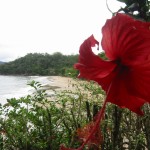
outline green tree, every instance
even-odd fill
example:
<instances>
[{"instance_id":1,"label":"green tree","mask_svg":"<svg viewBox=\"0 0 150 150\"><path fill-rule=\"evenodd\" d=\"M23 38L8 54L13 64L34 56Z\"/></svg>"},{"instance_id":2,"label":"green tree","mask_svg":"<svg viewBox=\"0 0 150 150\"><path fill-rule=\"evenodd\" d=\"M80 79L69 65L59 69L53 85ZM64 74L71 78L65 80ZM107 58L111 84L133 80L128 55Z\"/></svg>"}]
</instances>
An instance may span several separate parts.
<instances>
[{"instance_id":1,"label":"green tree","mask_svg":"<svg viewBox=\"0 0 150 150\"><path fill-rule=\"evenodd\" d=\"M118 1L122 2L126 5L125 7L118 10L118 12L122 11L125 12L125 13L130 15L138 19L146 21L150 21L150 11L149 13L150 7L150 1L148 0L118 0Z\"/></svg>"},{"instance_id":2,"label":"green tree","mask_svg":"<svg viewBox=\"0 0 150 150\"><path fill-rule=\"evenodd\" d=\"M78 55L64 55L58 52L55 53L51 55L46 53L45 54L35 53L30 53L23 57L17 59L11 62L10 62L3 64L0 65L0 74L5 74L24 75L64 75L66 74L62 74L62 69L65 68L73 68L74 63L78 62L77 61Z\"/></svg>"}]
</instances>

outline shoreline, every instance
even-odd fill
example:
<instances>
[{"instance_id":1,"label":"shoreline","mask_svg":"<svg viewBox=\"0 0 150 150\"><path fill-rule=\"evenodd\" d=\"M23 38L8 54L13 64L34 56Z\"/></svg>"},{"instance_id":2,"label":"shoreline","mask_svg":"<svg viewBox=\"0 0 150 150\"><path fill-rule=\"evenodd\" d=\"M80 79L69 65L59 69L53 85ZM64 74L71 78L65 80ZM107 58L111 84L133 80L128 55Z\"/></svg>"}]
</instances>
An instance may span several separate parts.
<instances>
[{"instance_id":1,"label":"shoreline","mask_svg":"<svg viewBox=\"0 0 150 150\"><path fill-rule=\"evenodd\" d=\"M40 90L45 90L47 100L50 101L57 101L57 94L62 92L65 91L75 91L75 87L72 85L77 83L76 80L70 77L54 76L47 76L47 80L49 81L48 83L42 86ZM58 108L60 107L59 104L56 104Z\"/></svg>"},{"instance_id":2,"label":"shoreline","mask_svg":"<svg viewBox=\"0 0 150 150\"><path fill-rule=\"evenodd\" d=\"M49 81L47 84L43 85L41 89L44 90L46 90L46 94L47 92L48 96L51 96L51 93L55 91L60 92L58 91L71 90L73 89L72 84L76 83L75 82L75 81L74 79L70 77L56 76L47 76L47 80Z\"/></svg>"},{"instance_id":3,"label":"shoreline","mask_svg":"<svg viewBox=\"0 0 150 150\"><path fill-rule=\"evenodd\" d=\"M2 83L3 89L0 94L0 103L3 104L7 103L7 99L15 98L18 99L22 97L24 97L28 95L28 94L31 95L34 93L34 89L28 85L27 85L29 81L29 83L33 80L38 82L41 84L41 88L38 90L46 90L47 97L50 97L55 95L55 91L61 91L69 89L70 91L71 87L71 86L69 87L70 82L73 82L74 79L69 77L56 76L10 76L6 76L0 75L2 80L6 80L8 83L9 84L5 84L5 82ZM23 77L23 79L21 78ZM5 91L6 89L6 93ZM9 78L10 77L12 78Z\"/></svg>"}]
</instances>

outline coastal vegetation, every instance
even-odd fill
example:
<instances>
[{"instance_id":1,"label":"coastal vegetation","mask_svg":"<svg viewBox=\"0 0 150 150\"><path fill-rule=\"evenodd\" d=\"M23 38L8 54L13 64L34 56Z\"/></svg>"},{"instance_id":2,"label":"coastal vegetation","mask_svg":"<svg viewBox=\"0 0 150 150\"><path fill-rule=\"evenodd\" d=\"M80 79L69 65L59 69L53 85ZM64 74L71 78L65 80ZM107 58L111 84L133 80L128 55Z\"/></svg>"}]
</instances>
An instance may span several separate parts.
<instances>
[{"instance_id":1,"label":"coastal vegetation","mask_svg":"<svg viewBox=\"0 0 150 150\"><path fill-rule=\"evenodd\" d=\"M56 92L56 96L47 97L46 91L41 89L41 84L37 82L33 81L28 85L33 87L35 91L33 95L28 95L19 99L14 98L8 99L6 104L0 106L0 149L3 150L58 150L61 144L63 144L68 147L72 147L77 148L83 141L78 137L78 133L81 127L83 127L90 122L95 118L97 113L101 107L105 96L104 92L96 83L75 80L75 83L68 83L76 89L74 90L67 90L60 92ZM101 131L99 140L97 141L97 145L94 144L86 147L92 150L100 150L98 149L107 150L128 150L141 150L150 149L150 127L149 129L150 122L150 118L149 105L145 105L143 109L144 109L145 115L142 117L140 117L126 109L121 109L114 105L108 104L106 110L104 119L101 125Z\"/></svg>"},{"instance_id":2,"label":"coastal vegetation","mask_svg":"<svg viewBox=\"0 0 150 150\"><path fill-rule=\"evenodd\" d=\"M0 74L5 75L60 75L67 76L70 74L75 75L73 76L77 75L77 70L76 72L73 68L74 63L77 62L78 58L78 55L64 55L59 52L57 52L51 55L47 53L43 54L39 53L30 53L23 57L17 59L13 61L6 63L0 65Z\"/></svg>"}]
</instances>

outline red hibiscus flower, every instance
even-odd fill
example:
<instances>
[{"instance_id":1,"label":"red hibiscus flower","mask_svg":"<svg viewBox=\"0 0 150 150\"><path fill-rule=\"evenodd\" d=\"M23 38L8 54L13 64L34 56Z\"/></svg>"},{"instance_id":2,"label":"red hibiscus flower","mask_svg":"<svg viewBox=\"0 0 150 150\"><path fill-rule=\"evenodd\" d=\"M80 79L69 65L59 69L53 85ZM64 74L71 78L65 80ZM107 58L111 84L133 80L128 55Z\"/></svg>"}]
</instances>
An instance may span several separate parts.
<instances>
[{"instance_id":1,"label":"red hibiscus flower","mask_svg":"<svg viewBox=\"0 0 150 150\"><path fill-rule=\"evenodd\" d=\"M79 62L75 64L75 68L80 71L79 77L80 77L97 82L106 92L106 99L103 106L101 111L100 111L95 125L84 141L83 145L77 150L81 150L85 144L87 144L93 136L99 129L99 125L102 119L106 103L109 102L113 103L123 108L127 108L132 111L142 116L141 106L146 102L150 103L150 23L148 23L136 20L129 16L124 14L117 14L117 15L106 21L106 23L102 29L103 38L101 44L104 51L108 59L109 60L104 60L99 57L92 52L92 47L99 43L94 39L93 35L83 42L80 48ZM82 134L85 128L81 128Z\"/></svg>"},{"instance_id":2,"label":"red hibiscus flower","mask_svg":"<svg viewBox=\"0 0 150 150\"><path fill-rule=\"evenodd\" d=\"M89 80L93 80L97 82L106 91L107 101L115 104L123 108L127 108L136 113L142 115L141 106L146 102L150 102L150 23L147 23L140 21L135 20L129 16L122 14L117 14L117 15L108 20L102 29L103 36L102 41L102 46L108 59L107 61L103 60L99 57L93 53L91 47L98 43L93 36L90 37L81 45L80 50L79 62L74 67L80 71L79 77L85 78Z\"/></svg>"}]
</instances>

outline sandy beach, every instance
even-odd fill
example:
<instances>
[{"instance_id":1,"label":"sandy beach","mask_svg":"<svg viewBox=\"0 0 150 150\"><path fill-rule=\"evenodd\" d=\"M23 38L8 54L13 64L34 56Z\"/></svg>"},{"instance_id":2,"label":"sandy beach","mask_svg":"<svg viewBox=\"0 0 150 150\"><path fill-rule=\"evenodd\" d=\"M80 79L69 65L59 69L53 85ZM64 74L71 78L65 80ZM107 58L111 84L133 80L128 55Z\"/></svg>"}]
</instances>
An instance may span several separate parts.
<instances>
[{"instance_id":1,"label":"sandy beach","mask_svg":"<svg viewBox=\"0 0 150 150\"><path fill-rule=\"evenodd\" d=\"M51 76L47 78L53 83L51 83L51 87L53 87L57 90L68 90L70 88L70 84L73 83L75 83L75 80L69 77L54 76Z\"/></svg>"},{"instance_id":2,"label":"sandy beach","mask_svg":"<svg viewBox=\"0 0 150 150\"><path fill-rule=\"evenodd\" d=\"M54 91L60 92L66 90L72 90L75 88L71 85L76 83L76 79L75 81L74 79L69 77L55 76L50 76L48 77L47 77L49 82L41 88L47 91L46 92L48 96L52 96L54 93Z\"/></svg>"},{"instance_id":3,"label":"sandy beach","mask_svg":"<svg viewBox=\"0 0 150 150\"><path fill-rule=\"evenodd\" d=\"M88 95L88 97L94 97L91 94L91 92L89 88L85 88L84 84L89 85L90 83L90 82L78 79L69 78L69 77L54 76L50 76L49 75L48 80L51 82L49 83L48 84L44 86L45 91L46 89L47 97L51 97L55 96L55 92L61 92L65 90L68 91L76 92L79 91L83 94ZM102 94L98 94L95 96L100 96L101 99L103 96ZM94 84L95 87L99 88L99 85L98 84Z\"/></svg>"}]
</instances>

